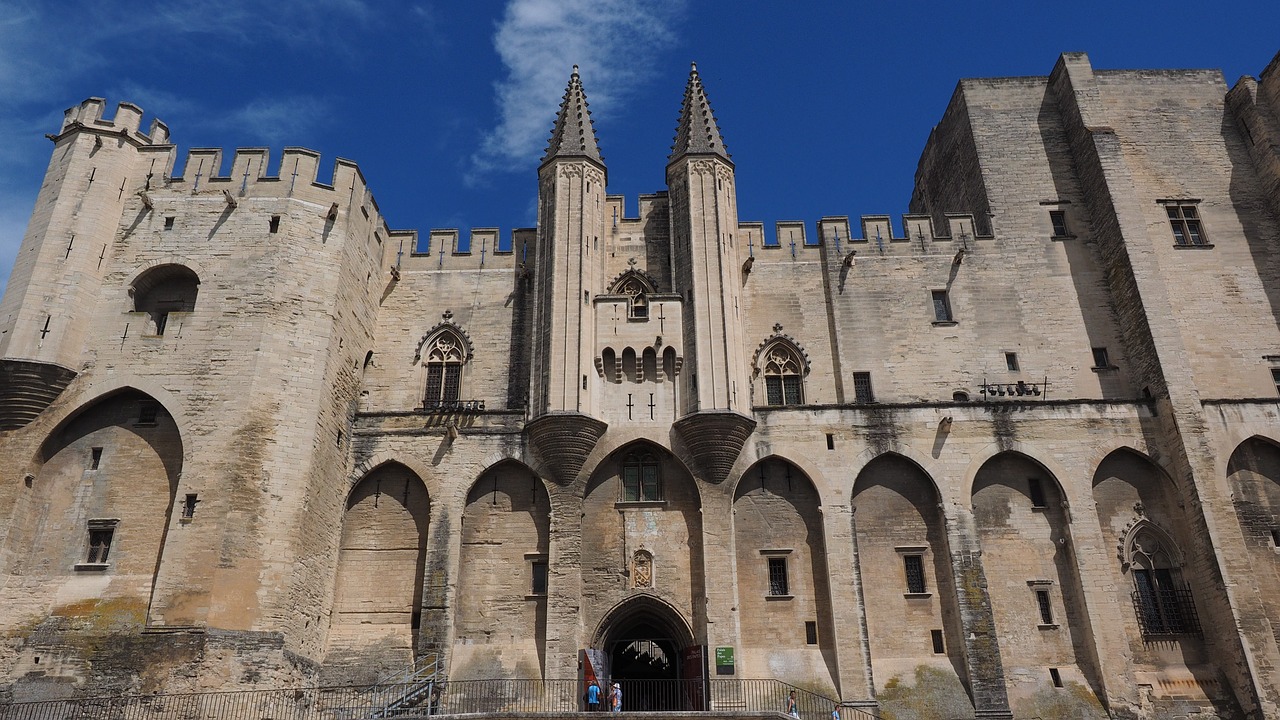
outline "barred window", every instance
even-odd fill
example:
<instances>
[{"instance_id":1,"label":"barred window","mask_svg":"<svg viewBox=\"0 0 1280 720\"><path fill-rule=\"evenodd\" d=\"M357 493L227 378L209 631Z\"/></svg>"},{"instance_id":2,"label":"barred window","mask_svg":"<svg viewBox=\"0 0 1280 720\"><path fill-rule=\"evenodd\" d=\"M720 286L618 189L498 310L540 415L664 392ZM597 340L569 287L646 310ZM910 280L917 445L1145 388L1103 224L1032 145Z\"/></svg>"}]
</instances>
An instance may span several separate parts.
<instances>
[{"instance_id":1,"label":"barred window","mask_svg":"<svg viewBox=\"0 0 1280 720\"><path fill-rule=\"evenodd\" d=\"M1037 590L1035 593L1041 620L1041 624L1048 625L1053 624L1053 618L1049 594L1048 590Z\"/></svg>"},{"instance_id":2,"label":"barred window","mask_svg":"<svg viewBox=\"0 0 1280 720\"><path fill-rule=\"evenodd\" d=\"M769 584L769 595L774 596L785 596L789 595L789 588L787 568L787 559L784 557L769 557L768 562Z\"/></svg>"},{"instance_id":3,"label":"barred window","mask_svg":"<svg viewBox=\"0 0 1280 720\"><path fill-rule=\"evenodd\" d=\"M462 368L466 360L466 344L455 334L447 331L438 335L430 344L424 353L426 369L426 387L424 395L424 408L429 409L440 408L459 401L461 388Z\"/></svg>"},{"instance_id":4,"label":"barred window","mask_svg":"<svg viewBox=\"0 0 1280 720\"><path fill-rule=\"evenodd\" d=\"M954 321L949 300L949 295L947 290L933 290L931 293L935 318L934 322L949 323Z\"/></svg>"},{"instance_id":5,"label":"barred window","mask_svg":"<svg viewBox=\"0 0 1280 720\"><path fill-rule=\"evenodd\" d=\"M650 453L637 453L629 456L624 460L622 468L622 500L628 502L655 501L663 500L658 460Z\"/></svg>"},{"instance_id":6,"label":"barred window","mask_svg":"<svg viewBox=\"0 0 1280 720\"><path fill-rule=\"evenodd\" d=\"M1141 630L1144 636L1200 633L1198 618L1190 587L1181 581L1170 539L1148 527L1139 531L1130 545L1130 566L1135 588L1132 597Z\"/></svg>"},{"instance_id":7,"label":"barred window","mask_svg":"<svg viewBox=\"0 0 1280 720\"><path fill-rule=\"evenodd\" d=\"M907 587L907 592L911 594L922 594L927 592L923 564L923 555L903 555L905 576Z\"/></svg>"},{"instance_id":8,"label":"barred window","mask_svg":"<svg viewBox=\"0 0 1280 720\"><path fill-rule=\"evenodd\" d=\"M789 342L780 340L767 347L761 354L766 394L766 404L771 406L798 405L803 403L802 376L803 362L799 353Z\"/></svg>"},{"instance_id":9,"label":"barred window","mask_svg":"<svg viewBox=\"0 0 1280 720\"><path fill-rule=\"evenodd\" d=\"M853 375L855 402L861 404L866 404L874 402L874 396L872 390L871 380L869 372L855 372Z\"/></svg>"},{"instance_id":10,"label":"barred window","mask_svg":"<svg viewBox=\"0 0 1280 720\"><path fill-rule=\"evenodd\" d=\"M84 562L97 563L105 563L107 560L107 556L111 554L111 539L115 534L115 530L108 528L89 531L89 556Z\"/></svg>"}]
</instances>

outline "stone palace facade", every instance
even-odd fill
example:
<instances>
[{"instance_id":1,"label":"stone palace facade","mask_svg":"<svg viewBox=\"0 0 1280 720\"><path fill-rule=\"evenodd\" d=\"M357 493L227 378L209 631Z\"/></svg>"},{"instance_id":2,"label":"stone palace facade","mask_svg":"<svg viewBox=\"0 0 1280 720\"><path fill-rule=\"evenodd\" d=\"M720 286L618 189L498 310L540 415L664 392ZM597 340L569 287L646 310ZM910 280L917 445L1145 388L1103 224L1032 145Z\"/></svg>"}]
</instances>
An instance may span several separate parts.
<instances>
[{"instance_id":1,"label":"stone palace facade","mask_svg":"<svg viewBox=\"0 0 1280 720\"><path fill-rule=\"evenodd\" d=\"M621 679L689 677L698 656L713 677L776 678L890 717L1280 717L1280 60L1229 88L1218 70L1100 71L1077 53L1062 55L1047 77L962 80L920 159L910 214L763 224L740 220L733 163L695 67L688 78L664 190L631 200L607 193L607 171L575 68L539 171L536 229L391 230L355 165L341 159L326 177L316 152L287 147L273 176L264 150L193 149L180 166L163 122L140 131L141 109L124 102L109 121L96 97L67 111L0 313L0 700L366 681L434 655L453 679L574 678L587 655Z\"/></svg>"}]
</instances>

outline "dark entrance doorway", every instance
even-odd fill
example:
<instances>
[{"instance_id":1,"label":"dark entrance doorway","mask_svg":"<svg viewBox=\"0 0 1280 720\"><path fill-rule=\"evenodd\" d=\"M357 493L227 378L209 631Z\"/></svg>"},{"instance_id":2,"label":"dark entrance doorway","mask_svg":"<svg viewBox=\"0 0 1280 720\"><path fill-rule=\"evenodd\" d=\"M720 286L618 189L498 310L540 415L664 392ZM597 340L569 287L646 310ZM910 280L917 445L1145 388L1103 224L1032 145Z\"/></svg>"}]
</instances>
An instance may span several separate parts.
<instances>
[{"instance_id":1,"label":"dark entrance doorway","mask_svg":"<svg viewBox=\"0 0 1280 720\"><path fill-rule=\"evenodd\" d=\"M702 658L701 648L695 645L688 625L674 608L653 596L644 595L631 598L613 609L602 623L596 637L597 646L609 656L610 684L619 683L623 696L623 709L629 711L700 710L704 704L705 669L688 659L693 656Z\"/></svg>"}]
</instances>

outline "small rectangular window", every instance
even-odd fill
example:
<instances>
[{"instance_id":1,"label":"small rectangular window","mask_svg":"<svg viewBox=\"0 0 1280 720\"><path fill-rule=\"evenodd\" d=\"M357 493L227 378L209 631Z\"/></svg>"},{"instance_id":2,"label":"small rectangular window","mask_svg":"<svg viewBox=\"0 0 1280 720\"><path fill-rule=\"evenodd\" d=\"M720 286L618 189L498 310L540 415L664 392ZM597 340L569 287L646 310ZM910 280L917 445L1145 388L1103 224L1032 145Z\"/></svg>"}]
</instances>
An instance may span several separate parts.
<instances>
[{"instance_id":1,"label":"small rectangular window","mask_svg":"<svg viewBox=\"0 0 1280 720\"><path fill-rule=\"evenodd\" d=\"M1277 391L1277 394L1280 394L1280 368L1272 368L1271 373L1272 379Z\"/></svg>"},{"instance_id":2,"label":"small rectangular window","mask_svg":"<svg viewBox=\"0 0 1280 720\"><path fill-rule=\"evenodd\" d=\"M1017 354L1016 352L1006 352L1005 355L1007 370L1011 372L1015 372L1019 371L1019 364Z\"/></svg>"},{"instance_id":3,"label":"small rectangular window","mask_svg":"<svg viewBox=\"0 0 1280 720\"><path fill-rule=\"evenodd\" d=\"M827 433L826 438L827 450L834 450L834 435L831 433Z\"/></svg>"},{"instance_id":4,"label":"small rectangular window","mask_svg":"<svg viewBox=\"0 0 1280 720\"><path fill-rule=\"evenodd\" d=\"M1270 532L1273 544L1274 547L1280 548L1280 529L1272 529Z\"/></svg>"},{"instance_id":5,"label":"small rectangular window","mask_svg":"<svg viewBox=\"0 0 1280 720\"><path fill-rule=\"evenodd\" d=\"M903 555L905 576L908 594L922 594L926 592L926 587L923 563L923 555Z\"/></svg>"},{"instance_id":6,"label":"small rectangular window","mask_svg":"<svg viewBox=\"0 0 1280 720\"><path fill-rule=\"evenodd\" d=\"M269 233L274 234L278 233L280 225L280 219L281 219L279 215L274 215L270 217L269 224Z\"/></svg>"},{"instance_id":7,"label":"small rectangular window","mask_svg":"<svg viewBox=\"0 0 1280 720\"><path fill-rule=\"evenodd\" d=\"M175 218L172 216L168 216L164 218L164 230L168 231L174 229Z\"/></svg>"},{"instance_id":8,"label":"small rectangular window","mask_svg":"<svg viewBox=\"0 0 1280 720\"><path fill-rule=\"evenodd\" d=\"M1053 618L1049 594L1048 590L1036 590L1035 593L1042 624L1047 625L1053 624Z\"/></svg>"},{"instance_id":9,"label":"small rectangular window","mask_svg":"<svg viewBox=\"0 0 1280 720\"><path fill-rule=\"evenodd\" d=\"M531 562L531 594L538 595L546 595L548 587L548 564L546 560L542 559Z\"/></svg>"},{"instance_id":10,"label":"small rectangular window","mask_svg":"<svg viewBox=\"0 0 1280 720\"><path fill-rule=\"evenodd\" d=\"M931 632L932 647L934 654L945 654L945 649L943 631L940 629L933 629Z\"/></svg>"},{"instance_id":11,"label":"small rectangular window","mask_svg":"<svg viewBox=\"0 0 1280 720\"><path fill-rule=\"evenodd\" d=\"M156 424L158 415L159 407L155 402L144 401L139 403L139 410L136 425L152 425Z\"/></svg>"},{"instance_id":12,"label":"small rectangular window","mask_svg":"<svg viewBox=\"0 0 1280 720\"><path fill-rule=\"evenodd\" d=\"M769 595L774 596L786 596L790 594L789 589L787 573L787 559L784 557L768 557L769 591Z\"/></svg>"},{"instance_id":13,"label":"small rectangular window","mask_svg":"<svg viewBox=\"0 0 1280 720\"><path fill-rule=\"evenodd\" d=\"M1207 240L1204 235L1198 210L1195 204L1182 203L1166 204L1167 213L1175 239L1176 245L1208 245Z\"/></svg>"},{"instance_id":14,"label":"small rectangular window","mask_svg":"<svg viewBox=\"0 0 1280 720\"><path fill-rule=\"evenodd\" d=\"M817 624L816 621L805 621L806 644L813 645L818 644Z\"/></svg>"},{"instance_id":15,"label":"small rectangular window","mask_svg":"<svg viewBox=\"0 0 1280 720\"><path fill-rule=\"evenodd\" d=\"M870 374L869 372L853 372L855 402L861 404L865 404L874 402Z\"/></svg>"},{"instance_id":16,"label":"small rectangular window","mask_svg":"<svg viewBox=\"0 0 1280 720\"><path fill-rule=\"evenodd\" d=\"M1049 668L1050 677L1054 687L1059 688L1063 687L1063 683L1058 668Z\"/></svg>"},{"instance_id":17,"label":"small rectangular window","mask_svg":"<svg viewBox=\"0 0 1280 720\"><path fill-rule=\"evenodd\" d=\"M93 447L91 451L90 465L88 469L95 470L99 469L103 451L103 447Z\"/></svg>"},{"instance_id":18,"label":"small rectangular window","mask_svg":"<svg viewBox=\"0 0 1280 720\"><path fill-rule=\"evenodd\" d=\"M1049 211L1053 230L1053 237L1058 238L1070 237L1065 219L1065 212L1060 210Z\"/></svg>"},{"instance_id":19,"label":"small rectangular window","mask_svg":"<svg viewBox=\"0 0 1280 720\"><path fill-rule=\"evenodd\" d=\"M186 494L182 509L181 518L190 519L194 517L196 506L199 501L197 494Z\"/></svg>"},{"instance_id":20,"label":"small rectangular window","mask_svg":"<svg viewBox=\"0 0 1280 720\"><path fill-rule=\"evenodd\" d=\"M1092 351L1094 363L1094 368L1107 368L1111 367L1107 348L1103 347L1093 347Z\"/></svg>"},{"instance_id":21,"label":"small rectangular window","mask_svg":"<svg viewBox=\"0 0 1280 720\"><path fill-rule=\"evenodd\" d=\"M89 548L86 562L93 564L105 564L108 559L114 532L113 528L89 529Z\"/></svg>"},{"instance_id":22,"label":"small rectangular window","mask_svg":"<svg viewBox=\"0 0 1280 720\"><path fill-rule=\"evenodd\" d=\"M1047 504L1042 481L1039 477L1030 477L1028 480L1028 494L1033 508L1046 508Z\"/></svg>"},{"instance_id":23,"label":"small rectangular window","mask_svg":"<svg viewBox=\"0 0 1280 720\"><path fill-rule=\"evenodd\" d=\"M948 294L947 290L933 290L931 292L935 318L934 322L952 322L953 318L950 306Z\"/></svg>"}]
</instances>

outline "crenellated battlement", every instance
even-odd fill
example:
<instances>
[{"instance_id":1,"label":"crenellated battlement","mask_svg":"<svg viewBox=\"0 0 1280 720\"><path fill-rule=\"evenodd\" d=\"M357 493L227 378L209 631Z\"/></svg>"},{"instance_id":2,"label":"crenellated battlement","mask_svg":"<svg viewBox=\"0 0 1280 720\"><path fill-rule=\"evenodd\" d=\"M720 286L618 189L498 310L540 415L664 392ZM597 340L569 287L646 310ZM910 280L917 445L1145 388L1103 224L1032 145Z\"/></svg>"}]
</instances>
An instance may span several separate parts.
<instances>
[{"instance_id":1,"label":"crenellated battlement","mask_svg":"<svg viewBox=\"0 0 1280 720\"><path fill-rule=\"evenodd\" d=\"M106 102L104 98L92 97L64 111L64 118L57 137L65 133L78 129L87 129L119 134L146 145L163 145L169 143L169 127L158 119L153 119L147 134L139 131L144 111L134 103L120 102L112 119L108 120L102 117Z\"/></svg>"},{"instance_id":2,"label":"crenellated battlement","mask_svg":"<svg viewBox=\"0 0 1280 720\"><path fill-rule=\"evenodd\" d=\"M251 194L250 187L269 186L262 194L276 194L278 186L283 185L287 195L305 188L367 192L367 184L357 164L353 161L339 157L335 159L333 169L327 179L320 176L321 156L318 152L302 147L285 147L276 173L271 173L271 152L269 148L247 147L233 150L230 170L224 173L225 153L222 148L190 148L181 167L175 164L169 183L189 183L193 192L204 190L213 185L224 187L230 183L236 186L236 192ZM376 204L370 196L368 202Z\"/></svg>"},{"instance_id":3,"label":"crenellated battlement","mask_svg":"<svg viewBox=\"0 0 1280 720\"><path fill-rule=\"evenodd\" d=\"M768 260L780 253L794 259L826 247L838 256L853 252L859 255L915 255L952 254L959 246L969 250L974 242L993 239L992 235L975 232L974 214L969 213L947 213L945 227L937 228L931 215L909 214L901 216L901 226L895 230L891 215L862 215L856 229L848 216L823 216L812 229L804 221L790 220L776 221L772 235L766 233L763 222L739 222L739 242L748 246L748 252L758 260Z\"/></svg>"}]
</instances>

